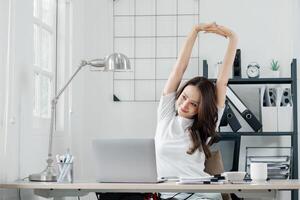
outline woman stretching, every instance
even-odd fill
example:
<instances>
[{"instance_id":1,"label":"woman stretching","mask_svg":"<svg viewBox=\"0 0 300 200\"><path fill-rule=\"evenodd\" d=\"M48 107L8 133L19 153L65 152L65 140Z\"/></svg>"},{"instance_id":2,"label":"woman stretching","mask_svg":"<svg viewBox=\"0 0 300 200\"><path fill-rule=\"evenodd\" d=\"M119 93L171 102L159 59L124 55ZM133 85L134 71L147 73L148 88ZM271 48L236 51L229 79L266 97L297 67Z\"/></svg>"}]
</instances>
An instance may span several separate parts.
<instances>
[{"instance_id":1,"label":"woman stretching","mask_svg":"<svg viewBox=\"0 0 300 200\"><path fill-rule=\"evenodd\" d=\"M226 27L212 23L195 25L185 41L175 65L170 74L163 91L158 108L158 119L155 139L158 176L163 177L194 177L209 176L204 171L204 161L212 155L209 148L216 134L216 130L223 112L226 95L226 88L233 63L237 46L237 37L235 33ZM215 84L204 77L195 77L185 83L182 87L178 88L182 80L183 75L187 68L195 40L199 32L211 33L223 36L229 40L227 49ZM223 199L219 193L194 193L196 194L180 193L175 194L169 193L162 193L161 199L187 199L191 200L198 199Z\"/></svg>"}]
</instances>

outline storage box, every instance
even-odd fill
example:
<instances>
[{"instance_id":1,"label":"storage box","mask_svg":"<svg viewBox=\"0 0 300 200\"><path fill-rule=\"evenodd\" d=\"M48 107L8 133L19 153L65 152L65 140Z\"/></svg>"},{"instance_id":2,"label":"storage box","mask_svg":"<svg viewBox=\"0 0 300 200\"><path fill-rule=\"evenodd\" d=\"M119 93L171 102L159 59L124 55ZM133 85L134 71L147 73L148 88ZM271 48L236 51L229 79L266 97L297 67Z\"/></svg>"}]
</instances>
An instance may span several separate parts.
<instances>
[{"instance_id":1,"label":"storage box","mask_svg":"<svg viewBox=\"0 0 300 200\"><path fill-rule=\"evenodd\" d=\"M288 132L293 131L293 107L288 106L282 107L271 107L273 106L267 107L264 106L260 108L262 109L261 110L262 128L263 132L273 132L271 131L278 132Z\"/></svg>"},{"instance_id":2,"label":"storage box","mask_svg":"<svg viewBox=\"0 0 300 200\"><path fill-rule=\"evenodd\" d=\"M261 111L262 127L262 131L265 132L278 131L278 111L277 107L267 107L263 106L262 108L261 106Z\"/></svg>"},{"instance_id":3,"label":"storage box","mask_svg":"<svg viewBox=\"0 0 300 200\"><path fill-rule=\"evenodd\" d=\"M288 132L293 131L293 109L291 97L291 92L290 88L284 88L280 87L274 88L270 88L267 86L262 86L260 89L260 100L261 112L262 132Z\"/></svg>"},{"instance_id":4,"label":"storage box","mask_svg":"<svg viewBox=\"0 0 300 200\"><path fill-rule=\"evenodd\" d=\"M278 131L284 132L288 132L293 131L293 107L289 106L284 106L286 107L277 107L278 112L277 113L278 127Z\"/></svg>"}]
</instances>

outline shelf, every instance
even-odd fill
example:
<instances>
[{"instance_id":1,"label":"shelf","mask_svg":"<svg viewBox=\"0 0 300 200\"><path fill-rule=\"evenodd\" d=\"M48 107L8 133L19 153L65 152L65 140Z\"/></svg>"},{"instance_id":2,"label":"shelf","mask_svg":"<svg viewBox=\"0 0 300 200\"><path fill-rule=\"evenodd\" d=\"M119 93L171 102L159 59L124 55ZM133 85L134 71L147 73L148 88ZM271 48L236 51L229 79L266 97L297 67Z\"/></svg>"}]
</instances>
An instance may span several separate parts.
<instances>
[{"instance_id":1,"label":"shelf","mask_svg":"<svg viewBox=\"0 0 300 200\"><path fill-rule=\"evenodd\" d=\"M237 78L235 79L229 79L229 84L291 84L292 82L292 78L251 78L253 79L247 78ZM212 81L216 81L216 79L209 79Z\"/></svg>"},{"instance_id":2,"label":"shelf","mask_svg":"<svg viewBox=\"0 0 300 200\"><path fill-rule=\"evenodd\" d=\"M237 133L231 132L220 132L218 133L220 137L215 142L222 141L234 141L233 165L232 166L233 171L238 171L241 144L241 140L242 136L255 136L262 137L269 136L273 137L280 136L286 136L290 137L291 143L291 147L294 152L291 159L293 160L292 165L291 178L296 179L298 178L298 141L297 108L297 60L293 58L291 65L291 77L285 78L252 78L254 79L246 78L236 78L228 80L228 84L238 84L242 85L253 84L290 84L291 88L293 91L293 96L292 96L294 104L293 107L293 121L296 122L293 126L293 131L287 132L235 132ZM208 74L208 65L206 59L203 62L203 73L206 78ZM298 191L291 191L291 199L298 200ZM215 79L208 79L214 82L217 80Z\"/></svg>"},{"instance_id":3,"label":"shelf","mask_svg":"<svg viewBox=\"0 0 300 200\"><path fill-rule=\"evenodd\" d=\"M115 14L112 16L117 17L162 17L160 16L164 17L166 16L171 17L186 16L197 16L200 14L196 13L183 13L181 14L147 14L149 15L145 14L144 15L138 14L126 14L128 15L124 14L123 15L121 14Z\"/></svg>"},{"instance_id":4,"label":"shelf","mask_svg":"<svg viewBox=\"0 0 300 200\"><path fill-rule=\"evenodd\" d=\"M231 79L229 80L229 84L290 84L292 83L292 79L288 78L280 78L276 79L272 78L254 79L249 79L243 78L245 79ZM143 80L153 81L157 81L157 80L161 81L165 81L168 79L166 78L152 78L146 79L138 78L132 79L134 78L115 78L115 80L136 80L140 80L145 81ZM181 79L184 81L188 81L190 79L185 78ZM214 82L217 80L215 79L208 79ZM123 73L125 72L121 72L119 73Z\"/></svg>"},{"instance_id":5,"label":"shelf","mask_svg":"<svg viewBox=\"0 0 300 200\"><path fill-rule=\"evenodd\" d=\"M295 133L291 132L235 132L237 133L231 132L220 132L218 133L221 137L222 138L236 138L242 136L291 136Z\"/></svg>"}]
</instances>

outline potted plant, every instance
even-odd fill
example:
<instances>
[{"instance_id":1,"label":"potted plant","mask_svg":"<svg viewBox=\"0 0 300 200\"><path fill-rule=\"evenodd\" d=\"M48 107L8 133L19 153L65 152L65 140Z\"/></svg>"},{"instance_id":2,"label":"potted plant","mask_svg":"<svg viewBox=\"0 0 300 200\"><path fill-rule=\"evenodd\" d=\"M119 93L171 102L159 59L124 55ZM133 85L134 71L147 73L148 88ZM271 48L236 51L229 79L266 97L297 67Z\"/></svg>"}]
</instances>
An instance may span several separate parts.
<instances>
[{"instance_id":1,"label":"potted plant","mask_svg":"<svg viewBox=\"0 0 300 200\"><path fill-rule=\"evenodd\" d=\"M272 77L279 77L280 75L280 71L279 70L280 66L278 60L276 60L272 59L271 64L271 69Z\"/></svg>"}]
</instances>

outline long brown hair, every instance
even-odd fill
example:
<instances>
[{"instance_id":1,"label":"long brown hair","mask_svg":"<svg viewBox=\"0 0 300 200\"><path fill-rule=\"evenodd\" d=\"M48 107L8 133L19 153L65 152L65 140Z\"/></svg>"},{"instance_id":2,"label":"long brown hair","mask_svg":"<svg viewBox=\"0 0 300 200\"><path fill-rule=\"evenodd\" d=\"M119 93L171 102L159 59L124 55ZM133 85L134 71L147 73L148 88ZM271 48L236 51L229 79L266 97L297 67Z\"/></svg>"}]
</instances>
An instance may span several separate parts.
<instances>
[{"instance_id":1,"label":"long brown hair","mask_svg":"<svg viewBox=\"0 0 300 200\"><path fill-rule=\"evenodd\" d=\"M212 141L215 137L217 135L215 129L216 131L216 125L218 118L217 99L215 85L205 77L195 77L188 81L178 90L176 96L177 100L187 85L192 85L198 88L200 93L201 99L198 110L198 114L194 115L194 121L192 125L189 130L192 142L192 146L188 149L187 154L193 154L198 148L200 151L203 149L206 158L210 158L211 154L209 147ZM211 137L211 141L207 144L208 137Z\"/></svg>"}]
</instances>

